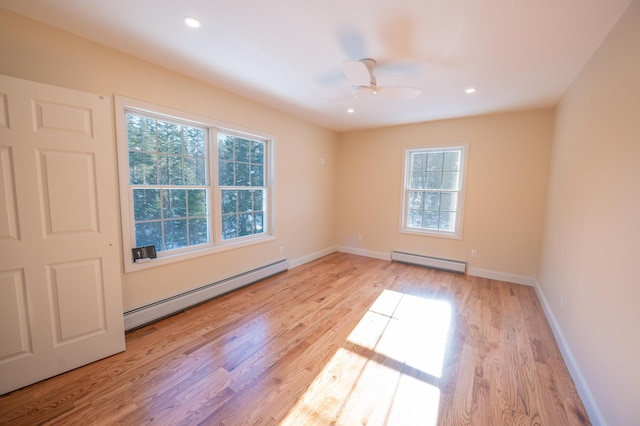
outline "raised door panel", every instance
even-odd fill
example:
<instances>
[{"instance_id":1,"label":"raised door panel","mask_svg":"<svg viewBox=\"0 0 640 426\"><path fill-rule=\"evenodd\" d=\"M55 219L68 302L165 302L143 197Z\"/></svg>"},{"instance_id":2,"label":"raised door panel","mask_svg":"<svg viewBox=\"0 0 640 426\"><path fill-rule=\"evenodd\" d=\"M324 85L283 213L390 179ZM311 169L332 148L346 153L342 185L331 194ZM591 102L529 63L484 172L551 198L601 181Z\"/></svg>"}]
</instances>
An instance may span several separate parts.
<instances>
[{"instance_id":1,"label":"raised door panel","mask_svg":"<svg viewBox=\"0 0 640 426\"><path fill-rule=\"evenodd\" d=\"M8 362L16 358L30 355L32 352L32 345L29 318L29 308L27 302L24 275L22 270L15 270L0 272L0 341L2 341L2 345L0 345L0 364Z\"/></svg>"},{"instance_id":2,"label":"raised door panel","mask_svg":"<svg viewBox=\"0 0 640 426\"><path fill-rule=\"evenodd\" d=\"M46 236L77 232L82 233L98 233L98 220L95 167L93 154L55 151L40 151L39 156L40 187L42 215ZM70 193L76 196L69 197Z\"/></svg>"},{"instance_id":3,"label":"raised door panel","mask_svg":"<svg viewBox=\"0 0 640 426\"><path fill-rule=\"evenodd\" d=\"M32 117L34 132L57 132L74 133L83 136L93 137L92 113L92 109L73 104L56 103L38 99L34 99L32 103L33 107L33 112Z\"/></svg>"},{"instance_id":4,"label":"raised door panel","mask_svg":"<svg viewBox=\"0 0 640 426\"><path fill-rule=\"evenodd\" d=\"M5 146L0 146L0 240L10 239L17 240L19 239L18 225L16 205L16 197L14 179L15 180L11 147Z\"/></svg>"},{"instance_id":5,"label":"raised door panel","mask_svg":"<svg viewBox=\"0 0 640 426\"><path fill-rule=\"evenodd\" d=\"M53 314L53 324L55 332L55 345L62 345L79 338L106 331L105 305L101 263L99 259L89 259L82 261L71 262L49 266L48 278L51 310Z\"/></svg>"}]
</instances>

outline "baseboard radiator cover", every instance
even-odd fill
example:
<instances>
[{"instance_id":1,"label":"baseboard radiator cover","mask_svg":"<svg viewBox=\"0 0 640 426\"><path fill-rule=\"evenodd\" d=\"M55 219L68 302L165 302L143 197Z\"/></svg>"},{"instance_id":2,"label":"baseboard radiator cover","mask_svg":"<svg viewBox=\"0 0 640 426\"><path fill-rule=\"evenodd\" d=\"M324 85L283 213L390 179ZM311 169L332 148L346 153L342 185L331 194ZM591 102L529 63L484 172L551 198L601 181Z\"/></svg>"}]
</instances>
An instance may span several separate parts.
<instances>
[{"instance_id":1,"label":"baseboard radiator cover","mask_svg":"<svg viewBox=\"0 0 640 426\"><path fill-rule=\"evenodd\" d=\"M274 263L267 265L182 293L167 298L153 303L124 312L125 331L129 331L185 310L215 297L285 271L289 269L289 261L285 259Z\"/></svg>"},{"instance_id":2,"label":"baseboard radiator cover","mask_svg":"<svg viewBox=\"0 0 640 426\"><path fill-rule=\"evenodd\" d=\"M410 264L422 266L431 268L459 273L466 273L466 262L432 257L396 251L391 251L391 260L393 261Z\"/></svg>"}]
</instances>

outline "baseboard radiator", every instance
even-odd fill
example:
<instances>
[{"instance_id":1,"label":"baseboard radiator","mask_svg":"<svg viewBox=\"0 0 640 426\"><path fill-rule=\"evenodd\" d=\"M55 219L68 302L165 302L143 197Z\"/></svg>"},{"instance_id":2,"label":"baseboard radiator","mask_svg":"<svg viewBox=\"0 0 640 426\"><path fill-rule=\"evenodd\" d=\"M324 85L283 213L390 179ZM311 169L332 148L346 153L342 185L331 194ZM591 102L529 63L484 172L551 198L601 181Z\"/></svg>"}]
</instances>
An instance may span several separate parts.
<instances>
[{"instance_id":1,"label":"baseboard radiator","mask_svg":"<svg viewBox=\"0 0 640 426\"><path fill-rule=\"evenodd\" d=\"M220 295L256 282L260 280L287 270L289 267L289 261L285 259L259 268L224 279L159 301L124 312L124 317L125 331L129 331L158 320L182 311L188 308Z\"/></svg>"},{"instance_id":2,"label":"baseboard radiator","mask_svg":"<svg viewBox=\"0 0 640 426\"><path fill-rule=\"evenodd\" d=\"M417 265L437 269L460 273L465 273L466 269L466 262L438 258L414 254L396 251L392 251L390 260L398 262Z\"/></svg>"}]
</instances>

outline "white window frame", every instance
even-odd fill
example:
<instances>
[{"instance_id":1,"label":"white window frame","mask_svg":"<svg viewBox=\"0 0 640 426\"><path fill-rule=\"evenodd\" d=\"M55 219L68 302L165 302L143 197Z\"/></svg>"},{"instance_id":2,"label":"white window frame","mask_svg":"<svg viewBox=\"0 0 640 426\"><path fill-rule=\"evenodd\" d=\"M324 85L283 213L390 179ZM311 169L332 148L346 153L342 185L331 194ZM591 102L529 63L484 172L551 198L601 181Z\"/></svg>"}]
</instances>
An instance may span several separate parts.
<instances>
[{"instance_id":1,"label":"white window frame","mask_svg":"<svg viewBox=\"0 0 640 426\"><path fill-rule=\"evenodd\" d=\"M116 140L118 159L118 168L124 268L126 273L132 272L251 245L275 240L274 213L273 160L275 148L275 136L218 121L205 117L121 96L115 95ZM186 247L174 250L158 252L158 258L142 263L133 262L131 251L135 246L135 232L133 214L133 204L129 173L129 160L126 116L127 112L142 114L198 127L205 127L208 131L208 171L210 240L208 244ZM265 142L265 157L264 162L265 172L266 202L264 222L265 232L226 240L222 240L220 190L218 183L218 168L217 135L218 131Z\"/></svg>"},{"instance_id":2,"label":"white window frame","mask_svg":"<svg viewBox=\"0 0 640 426\"><path fill-rule=\"evenodd\" d=\"M258 239L268 232L271 214L269 208L270 192L269 190L271 186L267 178L270 167L268 163L270 145L268 139L263 138L228 129L217 128L212 130L212 137L215 141L217 148L218 133L263 142L265 143L264 157L265 179L262 186L241 185L237 186L220 185L218 179L214 179L214 195L218 200L222 200L222 191L230 189L247 190L264 190L267 198L267 204L265 207L263 222L267 229L264 233L256 234L250 234L245 236L235 237L229 240L224 240L222 236L222 221L221 219L216 222L219 226L218 232L216 233L218 244L227 244ZM218 210L214 212L216 218L222 218L223 214L221 210L222 206L222 202L216 202L214 207ZM216 172L215 176L218 176L217 166L219 165L217 155L216 156L216 161L213 162L216 167Z\"/></svg>"},{"instance_id":3,"label":"white window frame","mask_svg":"<svg viewBox=\"0 0 640 426\"><path fill-rule=\"evenodd\" d=\"M408 147L404 148L403 164L402 196L401 219L400 232L408 234L438 237L456 239L462 239L463 232L464 212L467 168L469 151L469 147L467 143L460 143L458 144L430 146L412 147ZM455 225L453 231L437 230L432 229L411 227L407 226L409 210L410 172L411 174L411 157L413 153L421 153L454 150L452 149L461 150L461 162L460 169L459 186L457 190L458 196Z\"/></svg>"}]
</instances>

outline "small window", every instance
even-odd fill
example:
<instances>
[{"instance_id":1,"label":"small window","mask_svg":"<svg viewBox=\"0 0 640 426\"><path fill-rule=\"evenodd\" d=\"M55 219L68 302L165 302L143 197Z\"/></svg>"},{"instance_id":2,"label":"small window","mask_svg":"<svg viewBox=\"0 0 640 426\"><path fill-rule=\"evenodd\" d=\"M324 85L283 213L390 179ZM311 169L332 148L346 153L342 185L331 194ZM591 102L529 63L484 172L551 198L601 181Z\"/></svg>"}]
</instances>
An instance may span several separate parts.
<instances>
[{"instance_id":1,"label":"small window","mask_svg":"<svg viewBox=\"0 0 640 426\"><path fill-rule=\"evenodd\" d=\"M465 171L465 146L407 149L405 153L405 168L402 231L407 232L429 234L457 238L461 238L462 230L463 187Z\"/></svg>"},{"instance_id":2,"label":"small window","mask_svg":"<svg viewBox=\"0 0 640 426\"><path fill-rule=\"evenodd\" d=\"M271 159L272 139L237 129L228 128L208 119L117 96L116 100L119 162L125 267L127 272L253 243L273 239ZM150 262L133 264L132 248L154 246L158 257Z\"/></svg>"}]
</instances>

